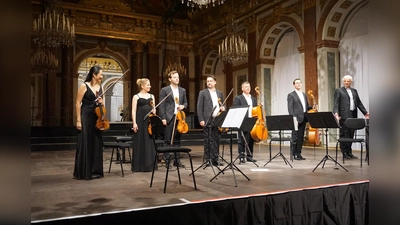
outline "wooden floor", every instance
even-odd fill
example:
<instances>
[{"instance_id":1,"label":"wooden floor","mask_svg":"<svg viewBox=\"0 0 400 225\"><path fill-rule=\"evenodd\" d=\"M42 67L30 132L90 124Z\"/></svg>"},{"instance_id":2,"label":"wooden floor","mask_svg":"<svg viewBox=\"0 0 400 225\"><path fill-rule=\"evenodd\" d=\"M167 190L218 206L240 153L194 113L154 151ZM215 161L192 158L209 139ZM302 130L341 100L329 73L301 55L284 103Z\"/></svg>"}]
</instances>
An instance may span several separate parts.
<instances>
[{"instance_id":1,"label":"wooden floor","mask_svg":"<svg viewBox=\"0 0 400 225\"><path fill-rule=\"evenodd\" d=\"M313 173L312 171L325 156L325 148L303 147L303 156L307 160L290 162L293 168L285 164L282 158L278 157L265 166L263 165L270 159L268 145L262 144L254 144L254 158L258 160L256 164L249 162L240 165L237 160L235 164L250 180L250 181L238 171L227 170L212 181L209 181L215 176L213 169L218 173L217 167L200 168L195 174L197 187L195 191L190 171L188 157L181 159L186 168L181 170L182 185L179 185L176 169L170 171L166 193L163 193L163 189L166 169L160 166L155 173L153 187L149 188L151 172L134 173L130 172L130 163L123 163L125 176L121 176L120 164L112 163L111 173L108 173L111 153L110 149L104 150L104 165L105 177L89 181L73 179L73 173L75 150L51 151L39 151L31 152L31 222L37 222L45 220L76 216L86 216L92 214L129 210L141 210L151 207L158 207L192 202L207 201L280 192L317 187L335 185L369 180L369 167L365 161L360 168L360 159L347 160L343 166L349 171L347 172L338 166L331 160L327 160L324 169L321 164ZM203 156L203 146L192 146L192 156L195 170L202 164ZM289 147L282 147L282 152L289 160ZM279 146L273 144L272 157L279 151ZM230 161L229 150L225 150L224 160ZM237 157L237 146L233 144L233 158ZM330 149L329 153L333 158L335 154L334 149ZM360 156L360 152L354 152L355 155ZM342 164L342 157L337 160ZM235 178L237 183L235 187Z\"/></svg>"}]
</instances>

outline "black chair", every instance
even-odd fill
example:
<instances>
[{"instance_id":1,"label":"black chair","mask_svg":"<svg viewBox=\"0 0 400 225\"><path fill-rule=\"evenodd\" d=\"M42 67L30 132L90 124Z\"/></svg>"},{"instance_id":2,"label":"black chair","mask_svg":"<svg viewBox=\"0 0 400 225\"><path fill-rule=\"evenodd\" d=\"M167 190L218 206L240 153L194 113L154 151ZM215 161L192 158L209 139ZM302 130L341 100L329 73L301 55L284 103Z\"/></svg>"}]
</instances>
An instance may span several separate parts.
<instances>
[{"instance_id":1,"label":"black chair","mask_svg":"<svg viewBox=\"0 0 400 225\"><path fill-rule=\"evenodd\" d=\"M124 177L123 162L122 156L121 155L120 150L125 150L123 149L128 148L129 154L130 156L130 152L129 148L131 147L131 144L127 143L117 142L106 142L102 144L104 148L112 148L111 159L110 158L109 172L108 170L109 174L111 170L111 166L113 161L117 161L120 165L122 174L122 177ZM116 152L116 160L113 160L114 152L115 150Z\"/></svg>"},{"instance_id":2,"label":"black chair","mask_svg":"<svg viewBox=\"0 0 400 225\"><path fill-rule=\"evenodd\" d=\"M188 155L190 163L191 171L191 175L193 178L194 188L197 190L192 160L191 155L190 156L191 149L183 147L169 146L164 146L166 145L160 146L157 142L157 138L161 133L163 130L163 125L161 119L157 116L153 116L148 118L150 118L150 119L152 130L152 135L155 148L156 152L156 155L154 161L151 179L150 186L151 188L153 181L155 168L159 157L159 155L163 155L165 153L170 153L169 156L166 167L167 167L166 175L164 185L164 193L166 192L166 188L168 177L171 160L172 154L176 159L176 154L179 153L184 153ZM180 174L179 167L178 165L176 166L179 180L179 184L181 184L181 179Z\"/></svg>"},{"instance_id":3,"label":"black chair","mask_svg":"<svg viewBox=\"0 0 400 225\"><path fill-rule=\"evenodd\" d=\"M363 143L365 143L365 139L361 138L357 138L356 131L365 128L366 122L365 124L365 119L361 118L349 118L345 120L344 124L347 128L355 130L355 138L341 138L337 139L336 148L336 160L337 162L338 152L338 147L339 143L343 142L354 143L360 143L361 147L361 160L360 167L362 167L362 163L363 147ZM345 158L343 156L343 164Z\"/></svg>"}]
</instances>

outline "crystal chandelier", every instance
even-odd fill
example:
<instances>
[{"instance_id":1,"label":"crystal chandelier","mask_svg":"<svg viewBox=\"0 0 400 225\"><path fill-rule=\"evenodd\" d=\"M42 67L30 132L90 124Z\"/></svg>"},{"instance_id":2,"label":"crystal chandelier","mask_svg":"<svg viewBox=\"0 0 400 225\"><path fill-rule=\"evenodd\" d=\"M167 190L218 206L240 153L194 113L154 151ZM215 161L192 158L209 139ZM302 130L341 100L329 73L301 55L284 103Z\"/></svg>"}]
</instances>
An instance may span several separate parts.
<instances>
[{"instance_id":1,"label":"crystal chandelier","mask_svg":"<svg viewBox=\"0 0 400 225\"><path fill-rule=\"evenodd\" d=\"M222 60L232 64L235 61L243 60L247 59L248 53L248 47L244 40L240 36L237 32L237 24L234 20L233 16L232 18L231 23L227 25L227 35L220 45L218 47L219 56Z\"/></svg>"},{"instance_id":2,"label":"crystal chandelier","mask_svg":"<svg viewBox=\"0 0 400 225\"><path fill-rule=\"evenodd\" d=\"M209 5L215 7L216 5L220 5L224 3L225 0L182 0L182 4L186 4L188 6L193 7L197 7L202 8L204 5L207 8Z\"/></svg>"},{"instance_id":3,"label":"crystal chandelier","mask_svg":"<svg viewBox=\"0 0 400 225\"><path fill-rule=\"evenodd\" d=\"M69 19L64 13L57 0L48 0L45 12L33 21L33 39L34 43L44 47L56 47L62 45L73 46L75 41L75 28L74 24L71 24Z\"/></svg>"},{"instance_id":4,"label":"crystal chandelier","mask_svg":"<svg viewBox=\"0 0 400 225\"><path fill-rule=\"evenodd\" d=\"M177 71L177 72L181 77L185 77L186 75L186 68L180 63L175 62L173 63L169 63L169 64L166 68L164 72L164 74L168 74L171 71Z\"/></svg>"},{"instance_id":5,"label":"crystal chandelier","mask_svg":"<svg viewBox=\"0 0 400 225\"><path fill-rule=\"evenodd\" d=\"M58 66L58 62L59 63L57 58L50 50L41 48L39 50L34 53L31 57L31 65L32 67L37 69L42 70L42 69L51 71L55 70Z\"/></svg>"}]
</instances>

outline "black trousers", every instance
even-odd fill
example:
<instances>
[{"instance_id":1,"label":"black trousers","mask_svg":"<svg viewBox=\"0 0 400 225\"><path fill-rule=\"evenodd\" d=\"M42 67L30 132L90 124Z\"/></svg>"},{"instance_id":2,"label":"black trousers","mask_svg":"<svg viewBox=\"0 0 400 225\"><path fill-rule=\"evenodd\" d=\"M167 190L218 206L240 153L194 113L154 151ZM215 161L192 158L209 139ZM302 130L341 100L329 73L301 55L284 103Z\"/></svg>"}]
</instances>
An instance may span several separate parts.
<instances>
[{"instance_id":1,"label":"black trousers","mask_svg":"<svg viewBox=\"0 0 400 225\"><path fill-rule=\"evenodd\" d=\"M239 155L244 155L249 154L246 156L252 157L253 155L254 140L253 139L250 134L250 132L243 132L243 136L244 136L247 142L250 152L251 156L246 150L245 152L246 145L245 140L244 142L243 138L241 134L241 131L238 131L238 151Z\"/></svg>"},{"instance_id":2,"label":"black trousers","mask_svg":"<svg viewBox=\"0 0 400 225\"><path fill-rule=\"evenodd\" d=\"M356 132L352 129L347 128L344 124L344 123L346 119L340 119L339 123L340 123L341 126L340 131L340 138L354 138L354 134ZM341 150L343 154L352 154L352 143L350 142L341 142L340 145ZM353 116L349 118L357 118L356 111L353 111L352 115Z\"/></svg>"},{"instance_id":3,"label":"black trousers","mask_svg":"<svg viewBox=\"0 0 400 225\"><path fill-rule=\"evenodd\" d=\"M297 131L295 130L292 131L292 138L291 136L292 143L291 150L292 148L292 153L294 156L299 155L301 155L302 148L304 140L304 135L307 121L305 119L302 123L298 123L298 129Z\"/></svg>"}]
</instances>

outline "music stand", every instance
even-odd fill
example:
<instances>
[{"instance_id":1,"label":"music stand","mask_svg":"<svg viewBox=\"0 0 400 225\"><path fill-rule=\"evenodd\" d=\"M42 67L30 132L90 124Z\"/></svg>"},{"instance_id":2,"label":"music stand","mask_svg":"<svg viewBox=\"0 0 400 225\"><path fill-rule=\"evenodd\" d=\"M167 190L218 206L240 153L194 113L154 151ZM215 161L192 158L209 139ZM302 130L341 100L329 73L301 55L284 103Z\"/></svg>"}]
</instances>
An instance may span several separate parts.
<instances>
[{"instance_id":1,"label":"music stand","mask_svg":"<svg viewBox=\"0 0 400 225\"><path fill-rule=\"evenodd\" d=\"M207 160L204 161L199 167L195 169L193 173L203 167L203 169L207 168L209 165L212 169L215 176L216 175L215 171L213 167L214 166L211 160L210 153L211 155L211 149L210 136L212 135L211 133L213 128L221 126L222 121L225 119L227 113L226 111L222 111L218 116L213 118L212 115L213 115L216 108L216 106L215 106L212 111L209 117L206 122L205 127L204 129L208 129L208 136L207 146L209 150ZM219 171L221 171L221 169L220 168L216 166ZM223 159L221 160L225 161L227 164L228 162ZM218 157L220 157L219 154L218 152Z\"/></svg>"},{"instance_id":2,"label":"music stand","mask_svg":"<svg viewBox=\"0 0 400 225\"><path fill-rule=\"evenodd\" d=\"M246 154L247 156L251 155L252 158L253 156L250 151L248 144L243 132L248 132L248 135L250 135L250 131L253 129L255 124L257 120L257 118L252 118L246 117L243 121L243 122L240 128L239 129L240 134L245 144L245 148ZM234 162L240 158L241 157L240 153L235 160L234 161ZM256 161L252 161L258 168L259 166L254 162ZM250 138L252 138L251 136Z\"/></svg>"},{"instance_id":3,"label":"music stand","mask_svg":"<svg viewBox=\"0 0 400 225\"><path fill-rule=\"evenodd\" d=\"M235 187L237 187L237 183L235 174L234 170L238 171L245 177L250 181L250 180L234 163L232 149L232 129L237 129L241 128L242 125L245 118L248 114L248 106L232 106L227 112L226 116L221 126L221 128L227 128L231 129L230 142L230 163L229 163L217 174L210 180L210 182L217 178L220 174L229 169L231 169L234 177Z\"/></svg>"},{"instance_id":4,"label":"music stand","mask_svg":"<svg viewBox=\"0 0 400 225\"><path fill-rule=\"evenodd\" d=\"M319 165L323 162L322 168L324 167L325 163L328 159L334 162L344 169L347 173L349 171L339 163L332 157L329 155L328 150L328 128L340 128L340 126L338 122L332 112L315 112L313 113L305 113L305 117L306 116L308 121L313 128L325 128L326 148L326 154L313 170L312 172L314 172Z\"/></svg>"},{"instance_id":5,"label":"music stand","mask_svg":"<svg viewBox=\"0 0 400 225\"><path fill-rule=\"evenodd\" d=\"M293 116L291 115L278 115L276 116L266 116L267 126L268 131L278 130L279 132L279 152L267 162L266 162L264 166L265 166L274 159L278 157L278 156L282 157L282 158L285 163L285 164L289 164L290 167L293 168L289 161L286 158L282 153L281 150L281 145L282 141L281 132L283 130L293 130L295 129ZM290 153L292 156L292 153L290 149Z\"/></svg>"}]
</instances>

